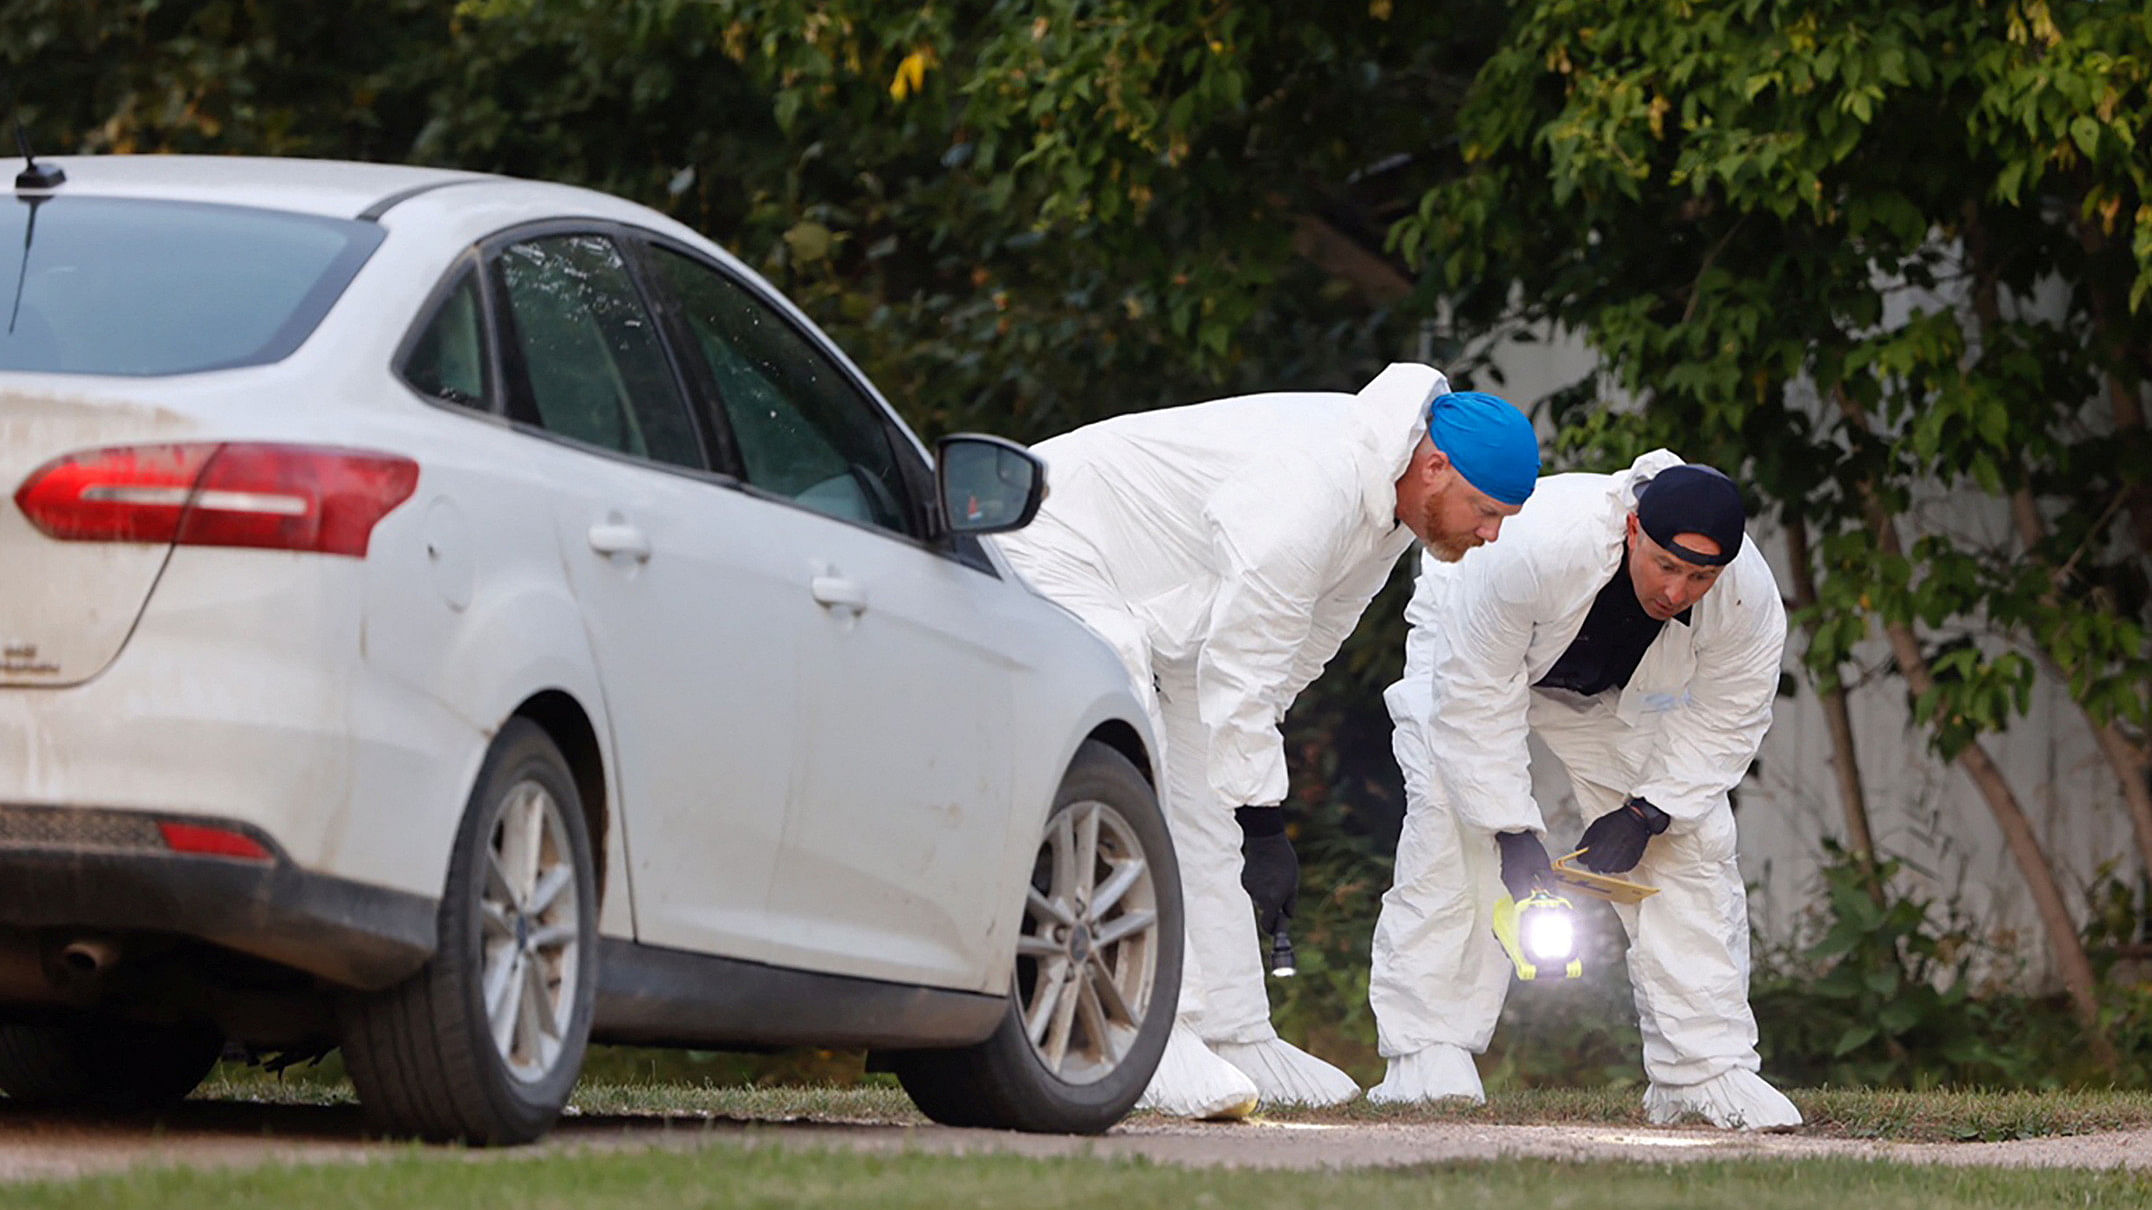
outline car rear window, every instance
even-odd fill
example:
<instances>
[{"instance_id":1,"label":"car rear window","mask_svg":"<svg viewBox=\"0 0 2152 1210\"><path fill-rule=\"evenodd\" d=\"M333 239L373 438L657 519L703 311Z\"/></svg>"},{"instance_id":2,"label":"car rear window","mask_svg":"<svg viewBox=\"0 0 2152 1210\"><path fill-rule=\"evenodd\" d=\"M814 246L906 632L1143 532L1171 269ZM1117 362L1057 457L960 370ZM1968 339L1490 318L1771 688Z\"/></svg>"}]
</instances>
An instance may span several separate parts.
<instances>
[{"instance_id":1,"label":"car rear window","mask_svg":"<svg viewBox=\"0 0 2152 1210\"><path fill-rule=\"evenodd\" d=\"M135 376L171 375L270 363L285 357L303 342L384 236L376 224L236 206L112 198L18 195L0 207L0 370Z\"/></svg>"}]
</instances>

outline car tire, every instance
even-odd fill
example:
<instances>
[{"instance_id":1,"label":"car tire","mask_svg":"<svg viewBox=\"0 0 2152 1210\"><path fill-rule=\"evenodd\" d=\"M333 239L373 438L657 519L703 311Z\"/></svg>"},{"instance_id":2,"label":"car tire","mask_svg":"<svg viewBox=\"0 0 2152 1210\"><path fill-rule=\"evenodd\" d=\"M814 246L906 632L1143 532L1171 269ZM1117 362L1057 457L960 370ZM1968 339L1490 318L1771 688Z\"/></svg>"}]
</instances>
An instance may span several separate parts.
<instances>
[{"instance_id":1,"label":"car tire","mask_svg":"<svg viewBox=\"0 0 2152 1210\"><path fill-rule=\"evenodd\" d=\"M210 1024L183 1024L92 1018L52 1024L0 1024L0 1090L16 1101L32 1105L125 1111L163 1108L184 1099L212 1069L221 1055L224 1039L220 1030Z\"/></svg>"},{"instance_id":2,"label":"car tire","mask_svg":"<svg viewBox=\"0 0 2152 1210\"><path fill-rule=\"evenodd\" d=\"M544 1134L564 1108L581 1068L592 1018L598 896L591 842L575 780L557 747L539 726L518 717L504 726L488 752L459 829L438 914L439 946L425 967L402 983L380 992L346 997L339 1003L340 1035L347 1068L370 1123L383 1133L496 1146L526 1143Z\"/></svg>"},{"instance_id":3,"label":"car tire","mask_svg":"<svg viewBox=\"0 0 2152 1210\"><path fill-rule=\"evenodd\" d=\"M1176 1009L1183 945L1180 881L1172 844L1153 788L1124 756L1101 743L1087 742L1078 750L1047 817L1024 906L1008 1011L995 1033L982 1043L958 1049L898 1052L880 1056L924 1114L943 1124L1060 1133L1099 1133L1119 1121L1142 1095L1162 1054Z\"/></svg>"}]
</instances>

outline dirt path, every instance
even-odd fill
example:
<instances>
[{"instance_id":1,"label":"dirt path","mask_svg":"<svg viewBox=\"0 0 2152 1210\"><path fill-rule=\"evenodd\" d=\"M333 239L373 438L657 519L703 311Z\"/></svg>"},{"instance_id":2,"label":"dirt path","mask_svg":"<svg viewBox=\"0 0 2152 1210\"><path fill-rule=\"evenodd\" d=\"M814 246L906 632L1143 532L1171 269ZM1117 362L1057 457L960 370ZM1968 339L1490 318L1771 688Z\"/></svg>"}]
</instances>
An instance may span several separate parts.
<instances>
[{"instance_id":1,"label":"dirt path","mask_svg":"<svg viewBox=\"0 0 2152 1210\"><path fill-rule=\"evenodd\" d=\"M749 1145L959 1154L1086 1155L1191 1165L1314 1169L1404 1165L1517 1156L1567 1160L1677 1161L1841 1156L1939 1164L2152 1170L2152 1130L1979 1144L1909 1144L1785 1134L1757 1135L1580 1125L1505 1126L1457 1123L1327 1125L1257 1121L1234 1126L1143 1120L1093 1139L926 1127L719 1118L606 1116L571 1118L536 1148L486 1154L506 1159L528 1154ZM191 1102L161 1119L96 1117L24 1111L0 1101L0 1182L63 1179L143 1165L243 1166L266 1163L363 1162L405 1152L405 1146L367 1140L355 1108Z\"/></svg>"}]
</instances>

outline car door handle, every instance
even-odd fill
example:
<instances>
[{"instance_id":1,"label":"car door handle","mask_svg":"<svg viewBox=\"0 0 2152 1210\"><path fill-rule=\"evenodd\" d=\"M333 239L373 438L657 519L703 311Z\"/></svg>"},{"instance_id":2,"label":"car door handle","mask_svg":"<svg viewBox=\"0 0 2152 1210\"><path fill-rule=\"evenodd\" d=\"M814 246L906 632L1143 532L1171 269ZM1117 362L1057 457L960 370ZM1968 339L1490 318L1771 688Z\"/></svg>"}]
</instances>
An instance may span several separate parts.
<instances>
[{"instance_id":1,"label":"car door handle","mask_svg":"<svg viewBox=\"0 0 2152 1210\"><path fill-rule=\"evenodd\" d=\"M649 537L638 526L617 522L601 522L591 526L588 532L588 541L594 551L609 556L626 556L638 562L648 561L651 553Z\"/></svg>"},{"instance_id":2,"label":"car door handle","mask_svg":"<svg viewBox=\"0 0 2152 1210\"><path fill-rule=\"evenodd\" d=\"M810 586L813 597L819 604L832 609L860 613L866 611L867 603L864 591L857 582L838 575L817 575L812 578Z\"/></svg>"}]
</instances>

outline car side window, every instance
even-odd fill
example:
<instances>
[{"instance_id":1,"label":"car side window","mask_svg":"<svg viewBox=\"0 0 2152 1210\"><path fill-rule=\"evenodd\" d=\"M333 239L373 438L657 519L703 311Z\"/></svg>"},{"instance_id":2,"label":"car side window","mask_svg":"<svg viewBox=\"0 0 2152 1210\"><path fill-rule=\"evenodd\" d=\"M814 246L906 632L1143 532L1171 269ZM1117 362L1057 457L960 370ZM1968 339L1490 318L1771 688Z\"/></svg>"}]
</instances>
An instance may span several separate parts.
<instances>
[{"instance_id":1,"label":"car side window","mask_svg":"<svg viewBox=\"0 0 2152 1210\"><path fill-rule=\"evenodd\" d=\"M598 234L576 234L528 240L503 249L496 261L537 420L548 431L606 449L677 466L705 468L707 464L686 403L679 390L656 329L612 240Z\"/></svg>"},{"instance_id":2,"label":"car side window","mask_svg":"<svg viewBox=\"0 0 2152 1210\"><path fill-rule=\"evenodd\" d=\"M726 275L678 253L660 248L655 258L659 276L670 285L719 393L749 484L817 511L851 521L916 536L917 523L888 422L879 406L855 387L843 371L782 315Z\"/></svg>"},{"instance_id":3,"label":"car side window","mask_svg":"<svg viewBox=\"0 0 2152 1210\"><path fill-rule=\"evenodd\" d=\"M483 321L476 274L467 269L446 295L407 353L402 372L406 382L422 393L444 401L482 411L491 411Z\"/></svg>"}]
</instances>

